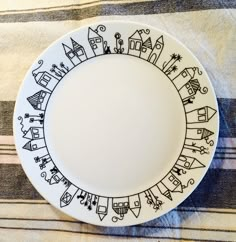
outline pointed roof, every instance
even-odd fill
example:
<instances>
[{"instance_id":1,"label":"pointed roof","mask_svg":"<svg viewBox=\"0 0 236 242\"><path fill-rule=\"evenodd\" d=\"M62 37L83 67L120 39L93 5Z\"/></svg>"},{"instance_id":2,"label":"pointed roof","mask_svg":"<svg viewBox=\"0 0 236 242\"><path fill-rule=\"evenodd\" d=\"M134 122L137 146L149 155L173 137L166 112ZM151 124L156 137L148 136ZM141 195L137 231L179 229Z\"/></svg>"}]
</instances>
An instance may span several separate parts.
<instances>
[{"instance_id":1,"label":"pointed roof","mask_svg":"<svg viewBox=\"0 0 236 242\"><path fill-rule=\"evenodd\" d=\"M49 181L50 186L51 185L59 183L59 181L62 179L60 178L59 178L57 174L54 174Z\"/></svg>"},{"instance_id":2,"label":"pointed roof","mask_svg":"<svg viewBox=\"0 0 236 242\"><path fill-rule=\"evenodd\" d=\"M97 37L101 38L101 36L99 34L89 27L88 34L88 39L97 38Z\"/></svg>"},{"instance_id":3,"label":"pointed roof","mask_svg":"<svg viewBox=\"0 0 236 242\"><path fill-rule=\"evenodd\" d=\"M213 117L216 112L216 110L208 106L204 107L206 108L208 120L209 120Z\"/></svg>"},{"instance_id":4,"label":"pointed roof","mask_svg":"<svg viewBox=\"0 0 236 242\"><path fill-rule=\"evenodd\" d=\"M34 78L36 81L37 82L41 79L42 75L46 72L38 72L38 73L34 75Z\"/></svg>"},{"instance_id":5,"label":"pointed roof","mask_svg":"<svg viewBox=\"0 0 236 242\"><path fill-rule=\"evenodd\" d=\"M178 192L182 193L183 191L182 184L181 183L172 191L174 192Z\"/></svg>"},{"instance_id":6,"label":"pointed roof","mask_svg":"<svg viewBox=\"0 0 236 242\"><path fill-rule=\"evenodd\" d=\"M163 35L162 35L157 39L157 43L158 41L159 43L164 44Z\"/></svg>"},{"instance_id":7,"label":"pointed roof","mask_svg":"<svg viewBox=\"0 0 236 242\"><path fill-rule=\"evenodd\" d=\"M27 150L32 151L31 142L32 141L29 141L22 147Z\"/></svg>"},{"instance_id":8,"label":"pointed roof","mask_svg":"<svg viewBox=\"0 0 236 242\"><path fill-rule=\"evenodd\" d=\"M146 48L152 49L152 44L150 36L143 44L143 46L148 47Z\"/></svg>"},{"instance_id":9,"label":"pointed roof","mask_svg":"<svg viewBox=\"0 0 236 242\"><path fill-rule=\"evenodd\" d=\"M163 195L168 198L168 199L172 201L172 199L171 194L169 190L166 190L166 191Z\"/></svg>"},{"instance_id":10,"label":"pointed roof","mask_svg":"<svg viewBox=\"0 0 236 242\"><path fill-rule=\"evenodd\" d=\"M33 137L32 136L32 127L30 127L23 137L24 138L30 139L30 141Z\"/></svg>"},{"instance_id":11,"label":"pointed roof","mask_svg":"<svg viewBox=\"0 0 236 242\"><path fill-rule=\"evenodd\" d=\"M132 35L128 38L130 38L138 40L142 40L142 38L138 30L136 30L136 32Z\"/></svg>"},{"instance_id":12,"label":"pointed roof","mask_svg":"<svg viewBox=\"0 0 236 242\"><path fill-rule=\"evenodd\" d=\"M186 70L189 74L191 78L193 78L195 74L195 73L194 69L190 67L191 68L186 68L182 71Z\"/></svg>"},{"instance_id":13,"label":"pointed roof","mask_svg":"<svg viewBox=\"0 0 236 242\"><path fill-rule=\"evenodd\" d=\"M74 50L82 47L79 43L74 40L75 39L70 38L72 43L72 46Z\"/></svg>"},{"instance_id":14,"label":"pointed roof","mask_svg":"<svg viewBox=\"0 0 236 242\"><path fill-rule=\"evenodd\" d=\"M130 208L130 209L136 218L138 217L141 209L141 207L137 207L135 208Z\"/></svg>"},{"instance_id":15,"label":"pointed roof","mask_svg":"<svg viewBox=\"0 0 236 242\"><path fill-rule=\"evenodd\" d=\"M40 97L43 91L42 90L29 97L27 99L31 105L32 105L34 109L37 109L37 105L39 102Z\"/></svg>"},{"instance_id":16,"label":"pointed roof","mask_svg":"<svg viewBox=\"0 0 236 242\"><path fill-rule=\"evenodd\" d=\"M195 94L200 88L200 84L198 80L196 79L192 79L194 80L190 80L189 82L192 87L194 91Z\"/></svg>"},{"instance_id":17,"label":"pointed roof","mask_svg":"<svg viewBox=\"0 0 236 242\"><path fill-rule=\"evenodd\" d=\"M190 167L190 169L193 169L205 167L205 165L201 163L201 162L196 159L195 158Z\"/></svg>"},{"instance_id":18,"label":"pointed roof","mask_svg":"<svg viewBox=\"0 0 236 242\"><path fill-rule=\"evenodd\" d=\"M72 49L63 43L62 43L64 50L65 53L67 54L67 53L72 51Z\"/></svg>"},{"instance_id":19,"label":"pointed roof","mask_svg":"<svg viewBox=\"0 0 236 242\"><path fill-rule=\"evenodd\" d=\"M98 215L101 221L102 221L107 214L99 213Z\"/></svg>"},{"instance_id":20,"label":"pointed roof","mask_svg":"<svg viewBox=\"0 0 236 242\"><path fill-rule=\"evenodd\" d=\"M206 138L214 134L213 132L204 128L203 127L202 138Z\"/></svg>"}]
</instances>

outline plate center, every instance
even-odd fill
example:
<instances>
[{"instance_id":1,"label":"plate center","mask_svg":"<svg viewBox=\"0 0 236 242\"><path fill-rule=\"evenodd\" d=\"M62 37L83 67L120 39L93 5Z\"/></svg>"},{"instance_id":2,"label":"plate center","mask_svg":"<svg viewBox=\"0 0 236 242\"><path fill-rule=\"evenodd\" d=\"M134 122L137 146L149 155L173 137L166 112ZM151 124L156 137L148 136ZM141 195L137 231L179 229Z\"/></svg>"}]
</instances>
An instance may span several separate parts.
<instances>
[{"instance_id":1,"label":"plate center","mask_svg":"<svg viewBox=\"0 0 236 242\"><path fill-rule=\"evenodd\" d=\"M155 66L144 60L131 56L110 54L91 59L74 68L63 78L54 91L48 103L45 120L45 134L47 146L53 161L62 173L72 182L82 189L97 194L105 196L123 196L136 193L148 188L156 183L171 169L181 151L184 142L186 125L184 109L178 93L171 81Z\"/></svg>"}]
</instances>

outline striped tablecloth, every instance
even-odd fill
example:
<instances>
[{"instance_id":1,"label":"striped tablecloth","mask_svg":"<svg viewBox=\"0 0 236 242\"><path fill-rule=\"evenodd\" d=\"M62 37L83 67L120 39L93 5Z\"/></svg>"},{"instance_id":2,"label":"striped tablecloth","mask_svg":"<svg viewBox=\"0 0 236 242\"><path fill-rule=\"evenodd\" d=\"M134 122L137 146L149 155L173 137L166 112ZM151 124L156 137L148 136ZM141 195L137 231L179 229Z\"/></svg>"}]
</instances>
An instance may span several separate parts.
<instances>
[{"instance_id":1,"label":"striped tablecloth","mask_svg":"<svg viewBox=\"0 0 236 242\"><path fill-rule=\"evenodd\" d=\"M47 0L37 1L23 0L19 1L11 0L0 2L0 170L0 241L145 241L236 241L236 79L236 0L222 1L218 0L186 1L173 0L161 1L103 1ZM97 227L70 218L54 208L44 200L32 186L23 171L15 149L12 128L12 116L17 92L27 70L39 54L50 44L55 40L68 32L85 24L100 20L111 20L109 19L128 20L136 21L154 26L166 31L180 40L196 55L206 69L216 91L220 114L220 127L219 140L215 155L210 168L202 182L189 198L175 209L163 216L147 223L135 226L120 228Z\"/></svg>"}]
</instances>

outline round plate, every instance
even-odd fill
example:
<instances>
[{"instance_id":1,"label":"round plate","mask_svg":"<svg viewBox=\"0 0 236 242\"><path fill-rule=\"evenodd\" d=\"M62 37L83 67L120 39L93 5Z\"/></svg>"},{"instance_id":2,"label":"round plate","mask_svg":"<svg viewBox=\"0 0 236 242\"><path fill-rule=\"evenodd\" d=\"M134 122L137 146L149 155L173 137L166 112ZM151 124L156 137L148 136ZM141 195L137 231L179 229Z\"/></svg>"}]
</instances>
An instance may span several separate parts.
<instances>
[{"instance_id":1,"label":"round plate","mask_svg":"<svg viewBox=\"0 0 236 242\"><path fill-rule=\"evenodd\" d=\"M24 169L33 185L50 203L64 212L80 220L98 225L111 226L125 226L144 222L158 217L176 207L193 191L206 172L212 159L217 141L219 126L218 108L215 95L211 84L203 67L190 51L175 39L165 33L150 26L133 23L110 21L83 27L66 35L55 42L37 59L28 72L23 83L17 99L14 116L14 133L17 150Z\"/></svg>"}]
</instances>

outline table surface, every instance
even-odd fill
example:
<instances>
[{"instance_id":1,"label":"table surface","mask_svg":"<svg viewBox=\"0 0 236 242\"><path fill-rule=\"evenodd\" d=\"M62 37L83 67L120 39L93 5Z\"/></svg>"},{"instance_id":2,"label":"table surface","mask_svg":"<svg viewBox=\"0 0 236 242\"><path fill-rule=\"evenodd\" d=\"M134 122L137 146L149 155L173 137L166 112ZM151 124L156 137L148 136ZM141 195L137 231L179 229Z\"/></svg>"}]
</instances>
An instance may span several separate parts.
<instances>
[{"instance_id":1,"label":"table surface","mask_svg":"<svg viewBox=\"0 0 236 242\"><path fill-rule=\"evenodd\" d=\"M0 3L0 131L0 241L25 241L126 241L130 240L139 241L236 241L236 111L236 44L236 1L176 1L172 0L166 1L77 1L69 0L65 2L57 0L48 1L44 0L39 2L27 0L18 1L12 0ZM55 40L75 28L102 20L128 20L141 22L161 29L173 35L187 46L197 57L205 68L215 89L220 113L220 126L219 139L213 161L205 177L195 191L180 205L164 216L141 225L116 228L100 227L77 221L61 213L41 197L31 184L23 171L15 149L12 126L12 119L14 106L17 93L27 71L39 54Z\"/></svg>"}]
</instances>

